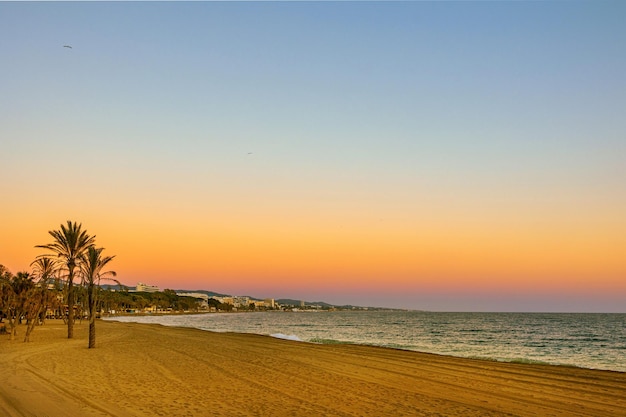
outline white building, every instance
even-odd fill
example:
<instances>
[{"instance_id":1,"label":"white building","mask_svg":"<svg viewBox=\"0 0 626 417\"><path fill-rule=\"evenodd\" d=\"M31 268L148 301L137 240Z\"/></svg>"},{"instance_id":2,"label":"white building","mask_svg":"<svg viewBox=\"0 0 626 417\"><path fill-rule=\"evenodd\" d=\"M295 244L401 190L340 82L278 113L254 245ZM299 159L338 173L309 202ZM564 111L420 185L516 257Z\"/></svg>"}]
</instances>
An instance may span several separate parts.
<instances>
[{"instance_id":1,"label":"white building","mask_svg":"<svg viewBox=\"0 0 626 417\"><path fill-rule=\"evenodd\" d=\"M183 296L197 298L201 299L205 301L208 301L209 297L207 294L194 292L178 292L177 295L179 296Z\"/></svg>"},{"instance_id":2,"label":"white building","mask_svg":"<svg viewBox=\"0 0 626 417\"><path fill-rule=\"evenodd\" d=\"M250 301L249 297L245 296L234 296L232 297L233 301L233 305L236 307L245 307L249 305Z\"/></svg>"},{"instance_id":3,"label":"white building","mask_svg":"<svg viewBox=\"0 0 626 417\"><path fill-rule=\"evenodd\" d=\"M178 292L177 294L178 296L189 297L193 298L198 299L199 304L201 309L208 309L208 302L209 296L206 294L194 292Z\"/></svg>"},{"instance_id":4,"label":"white building","mask_svg":"<svg viewBox=\"0 0 626 417\"><path fill-rule=\"evenodd\" d=\"M146 284L142 283L137 283L136 290L134 291L139 292L147 292L151 293L160 291L159 287Z\"/></svg>"}]
</instances>

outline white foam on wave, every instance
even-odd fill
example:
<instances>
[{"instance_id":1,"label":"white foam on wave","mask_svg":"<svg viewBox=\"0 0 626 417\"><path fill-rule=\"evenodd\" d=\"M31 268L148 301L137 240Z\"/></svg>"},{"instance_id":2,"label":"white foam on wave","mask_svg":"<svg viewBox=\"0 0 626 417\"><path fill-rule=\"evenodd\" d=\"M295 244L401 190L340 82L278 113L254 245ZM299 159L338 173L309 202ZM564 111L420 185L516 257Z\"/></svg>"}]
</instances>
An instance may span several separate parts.
<instances>
[{"instance_id":1,"label":"white foam on wave","mask_svg":"<svg viewBox=\"0 0 626 417\"><path fill-rule=\"evenodd\" d=\"M280 333L275 333L277 334L272 334L269 336L281 339L296 341L302 341L298 336L294 335L288 335Z\"/></svg>"}]
</instances>

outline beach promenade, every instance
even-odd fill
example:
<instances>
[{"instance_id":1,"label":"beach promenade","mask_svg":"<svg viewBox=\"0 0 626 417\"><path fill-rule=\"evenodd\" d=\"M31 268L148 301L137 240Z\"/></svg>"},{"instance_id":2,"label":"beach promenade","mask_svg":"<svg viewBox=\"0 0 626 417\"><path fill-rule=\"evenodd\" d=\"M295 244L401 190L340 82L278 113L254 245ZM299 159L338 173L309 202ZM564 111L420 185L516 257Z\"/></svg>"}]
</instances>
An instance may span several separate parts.
<instances>
[{"instance_id":1,"label":"beach promenade","mask_svg":"<svg viewBox=\"0 0 626 417\"><path fill-rule=\"evenodd\" d=\"M498 416L626 416L626 374L555 366L498 363L355 345L319 345L246 334L214 333L199 330L114 322L97 322L97 349L87 349L87 323L76 324L74 340L65 339L66 329L60 322L50 321L33 332L32 342L10 341L3 335L0 339L0 415L8 417L127 416Z\"/></svg>"}]
</instances>

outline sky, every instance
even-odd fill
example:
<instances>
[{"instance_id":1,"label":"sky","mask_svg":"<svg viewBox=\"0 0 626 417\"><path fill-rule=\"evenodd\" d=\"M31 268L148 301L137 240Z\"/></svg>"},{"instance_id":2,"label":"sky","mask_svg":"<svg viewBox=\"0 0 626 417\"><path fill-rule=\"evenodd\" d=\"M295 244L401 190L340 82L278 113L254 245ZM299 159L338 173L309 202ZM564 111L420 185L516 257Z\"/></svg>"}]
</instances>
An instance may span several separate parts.
<instances>
[{"instance_id":1,"label":"sky","mask_svg":"<svg viewBox=\"0 0 626 417\"><path fill-rule=\"evenodd\" d=\"M140 282L172 289L204 289L228 294L440 311L626 312L626 24L626 3L619 1L563 2L0 2L0 262L14 272L25 270L41 251L34 246L52 242L48 233L69 220L79 222L115 260L110 265L127 286Z\"/></svg>"}]
</instances>

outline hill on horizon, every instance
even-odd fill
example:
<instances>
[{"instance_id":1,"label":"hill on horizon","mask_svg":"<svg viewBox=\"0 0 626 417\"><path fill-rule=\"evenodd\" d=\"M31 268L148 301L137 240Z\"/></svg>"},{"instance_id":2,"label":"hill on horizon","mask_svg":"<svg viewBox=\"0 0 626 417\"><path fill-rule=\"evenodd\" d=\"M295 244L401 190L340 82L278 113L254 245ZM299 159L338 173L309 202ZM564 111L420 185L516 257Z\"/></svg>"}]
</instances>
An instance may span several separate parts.
<instances>
[{"instance_id":1,"label":"hill on horizon","mask_svg":"<svg viewBox=\"0 0 626 417\"><path fill-rule=\"evenodd\" d=\"M345 309L360 308L358 309L367 308L381 308L379 307L369 307L349 305L350 304L342 305L331 304L323 301L309 301L298 299L283 298L279 299L275 299L275 302L284 306L290 306L299 307L303 301L306 307L319 306L323 308L341 308ZM175 289L174 292L179 293L197 293L204 294L210 297L230 297L230 294L225 294L207 290L193 289L194 290L186 289ZM104 289L108 289L119 290L120 285L114 284L101 284L100 287ZM122 284L121 287L127 290L135 291L136 286L128 286ZM261 301L264 299L248 295L244 295L254 301Z\"/></svg>"}]
</instances>

